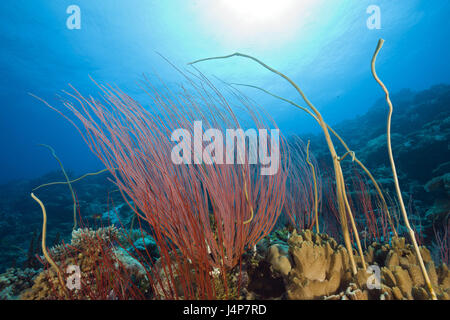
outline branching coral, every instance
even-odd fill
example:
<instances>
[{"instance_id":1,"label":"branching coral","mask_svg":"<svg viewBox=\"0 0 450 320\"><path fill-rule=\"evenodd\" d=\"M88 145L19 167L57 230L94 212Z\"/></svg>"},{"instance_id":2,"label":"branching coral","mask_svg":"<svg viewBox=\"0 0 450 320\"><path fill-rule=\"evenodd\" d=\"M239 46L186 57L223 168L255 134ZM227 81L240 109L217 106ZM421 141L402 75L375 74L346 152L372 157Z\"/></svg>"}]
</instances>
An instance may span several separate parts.
<instances>
[{"instance_id":1,"label":"branching coral","mask_svg":"<svg viewBox=\"0 0 450 320\"><path fill-rule=\"evenodd\" d=\"M54 269L47 269L40 273L33 286L22 294L22 299L86 299L90 300L123 299L144 299L150 286L145 267L124 251L114 245L118 240L119 232L114 226L95 230L86 228L73 230L71 244L63 244L53 248L48 253L59 265L61 270L79 270L74 273L70 271L65 275L67 282L58 281L60 275L55 273Z\"/></svg>"},{"instance_id":2,"label":"branching coral","mask_svg":"<svg viewBox=\"0 0 450 320\"><path fill-rule=\"evenodd\" d=\"M219 268L222 277L237 264L246 248L252 247L272 230L283 205L286 176L284 159L279 162L279 171L272 175L261 175L261 167L252 165L248 161L235 165L221 162L212 164L190 165L177 165L171 159L172 144L170 139L171 133L181 127L192 134L195 120L202 120L204 130L212 128L243 128L231 107L231 100L245 109L250 116L250 122L257 128L266 128L265 120L244 96L234 94L229 101L202 75L197 75L198 82L188 79L191 91L180 85L180 92L176 94L167 89L157 89L148 81L144 82L144 89L150 99L153 109L149 111L119 89L108 86L98 85L102 95L101 99L87 98L74 89L74 93L66 93L70 100L62 100L64 104L82 124L83 130L69 118L65 116L79 131L93 152L101 159L112 175L124 198L142 220L148 223L160 241L170 241L170 251L179 250L185 262L175 261L165 252L161 257L167 264L179 267L186 263L184 274L194 265L206 275L214 268ZM174 277L174 272L165 267L169 279ZM209 292L201 297L211 297ZM280 146L283 154L284 141Z\"/></svg>"}]
</instances>

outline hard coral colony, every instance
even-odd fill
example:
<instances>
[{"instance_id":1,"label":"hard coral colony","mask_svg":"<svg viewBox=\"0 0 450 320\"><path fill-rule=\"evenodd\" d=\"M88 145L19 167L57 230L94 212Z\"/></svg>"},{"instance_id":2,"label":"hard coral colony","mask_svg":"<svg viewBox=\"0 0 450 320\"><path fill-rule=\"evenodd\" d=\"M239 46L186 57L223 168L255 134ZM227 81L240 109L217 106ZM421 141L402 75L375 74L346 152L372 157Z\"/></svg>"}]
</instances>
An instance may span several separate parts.
<instances>
[{"instance_id":1,"label":"hard coral colony","mask_svg":"<svg viewBox=\"0 0 450 320\"><path fill-rule=\"evenodd\" d=\"M299 108L314 118L322 129L331 158L332 170L320 168L312 152L315 147L308 142L306 147L300 139L281 138L279 170L273 175L261 175L261 167L245 162L239 165L222 163L191 165L175 165L170 158L172 144L169 137L174 130L181 127L193 133L193 122L200 119L205 129L252 126L261 129L276 125L233 85L226 85L227 96L223 95L202 73L183 74L189 86L180 86L176 93L166 87L161 90L147 80L142 85L151 102L151 112L115 86L97 84L101 98L86 97L74 88L62 98L62 104L70 111L68 115L44 102L63 116L77 129L90 149L105 165L124 200L134 212L132 227L106 227L94 230L74 227L71 244L63 244L47 251L45 241L45 205L32 193L33 198L40 203L44 216L44 225L42 239L43 263L48 267L37 276L32 287L22 294L23 299L362 299L450 299L450 275L446 265L436 267L427 248L419 246L415 234L410 225L397 178L390 140L390 120L393 110L388 91L375 73L375 60L384 40L380 40L372 60L372 74L385 92L390 111L387 126L388 147L398 204L411 244L400 234L394 205L389 206L387 198L373 176L339 135L326 123L318 109L308 100L302 90L287 76L251 56L238 53L227 56L202 59L192 63L238 56L250 59L288 81L306 103L307 107L260 89ZM342 167L346 158L358 165L350 185L345 179ZM81 270L81 279L70 278L75 289L69 289L66 268L77 265ZM244 122L234 113L232 105L239 105L249 117ZM276 223L285 216L290 226L273 232ZM333 135L346 151L340 156L333 141ZM154 249L146 245L150 240Z\"/></svg>"}]
</instances>

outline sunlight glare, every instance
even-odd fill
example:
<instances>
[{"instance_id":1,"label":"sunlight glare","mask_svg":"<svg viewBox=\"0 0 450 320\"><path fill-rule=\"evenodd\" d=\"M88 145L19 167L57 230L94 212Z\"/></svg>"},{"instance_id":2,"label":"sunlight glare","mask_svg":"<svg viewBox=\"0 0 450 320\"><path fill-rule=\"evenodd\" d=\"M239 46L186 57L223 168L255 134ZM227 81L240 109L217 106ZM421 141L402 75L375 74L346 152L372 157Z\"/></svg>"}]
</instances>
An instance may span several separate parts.
<instances>
[{"instance_id":1,"label":"sunlight glare","mask_svg":"<svg viewBox=\"0 0 450 320\"><path fill-rule=\"evenodd\" d=\"M208 26L210 32L214 32L217 36L228 42L237 43L241 43L250 42L255 45L264 43L284 41L288 40L305 26L313 21L313 11L319 6L320 0L218 0L214 1L204 0L199 0L197 3L201 9L203 18Z\"/></svg>"}]
</instances>

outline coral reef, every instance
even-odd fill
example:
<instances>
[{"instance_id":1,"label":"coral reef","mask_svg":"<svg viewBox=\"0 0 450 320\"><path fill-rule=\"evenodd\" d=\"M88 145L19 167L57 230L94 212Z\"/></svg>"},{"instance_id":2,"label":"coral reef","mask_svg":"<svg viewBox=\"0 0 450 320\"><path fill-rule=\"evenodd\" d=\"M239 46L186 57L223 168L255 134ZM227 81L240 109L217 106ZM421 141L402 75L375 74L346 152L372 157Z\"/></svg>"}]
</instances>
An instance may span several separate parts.
<instances>
[{"instance_id":1,"label":"coral reef","mask_svg":"<svg viewBox=\"0 0 450 320\"><path fill-rule=\"evenodd\" d=\"M351 278L351 271L349 257L347 251L344 247L338 245L336 241L326 235L314 234L308 230L299 234L293 233L288 242L289 246L289 253L292 258L292 271L287 275L286 282L287 295L289 299L316 299L323 296L329 295L338 290L342 284Z\"/></svg>"},{"instance_id":2,"label":"coral reef","mask_svg":"<svg viewBox=\"0 0 450 320\"><path fill-rule=\"evenodd\" d=\"M145 271L141 264L119 247L115 247L111 244L118 238L118 230L112 226L96 230L88 229L78 229L73 231L71 245L58 246L50 250L50 254L63 271L70 266L78 266L80 273L79 286L71 287L68 279L65 287L61 286L56 271L52 268L42 271L36 278L32 287L21 294L21 299L29 300L58 299L118 299L143 298L148 290L148 282Z\"/></svg>"},{"instance_id":3,"label":"coral reef","mask_svg":"<svg viewBox=\"0 0 450 320\"><path fill-rule=\"evenodd\" d=\"M450 210L448 180L447 176L450 171L450 151L448 144L450 137L450 85L443 84L434 86L424 91L416 92L409 90L403 90L392 96L392 100L397 108L392 120L392 146L396 161L400 183L403 187L403 192L411 218L411 223L418 233L423 245L430 247L435 240L433 225L441 227L446 226ZM370 170L387 194L393 194L392 183L392 173L389 169L389 160L387 156L385 122L386 112L384 99L379 99L367 112L351 120L344 121L333 126L346 142L355 150L358 157ZM328 151L324 146L324 139L319 135L314 135L311 139L311 145L315 146L314 153L319 163L329 163ZM350 164L343 165L344 175L351 176L355 166ZM403 226L399 225L399 235L405 231ZM353 134L359 131L363 134Z\"/></svg>"},{"instance_id":4,"label":"coral reef","mask_svg":"<svg viewBox=\"0 0 450 320\"><path fill-rule=\"evenodd\" d=\"M30 190L39 185L52 181L64 181L64 176L59 172L52 172L36 179L11 182L6 185L0 186L0 248L0 272L4 272L8 267L29 267L26 264L30 257L27 252L34 237L34 247L40 247L39 241L36 241L42 227L42 216L39 212L39 208L29 195ZM78 207L82 213L84 223L92 226L109 225L110 221L115 222L118 214L123 225L127 225L132 215L131 209L127 206L112 212L110 202L118 205L124 202L119 192L109 192L112 186L108 179L108 175L104 175L94 176L84 179L74 184L78 201ZM49 215L47 238L50 246L56 245L60 239L70 243L73 224L73 201L70 193L66 185L55 185L39 189L39 196L45 204ZM33 254L41 254L40 250L35 249ZM69 171L68 176L77 176ZM105 212L110 212L103 217ZM57 234L61 235L59 240Z\"/></svg>"},{"instance_id":5,"label":"coral reef","mask_svg":"<svg viewBox=\"0 0 450 320\"><path fill-rule=\"evenodd\" d=\"M109 184L104 177L92 177L77 183L77 194L84 219L95 224L113 223L117 225L98 229L76 229L67 242L51 247L50 254L63 271L69 265L80 265L82 290L68 291L60 286L57 275L53 269L33 270L41 267L39 241L40 215L34 213L36 208L28 198L28 189L44 182L61 180L60 175L52 175L31 181L11 184L8 188L0 187L0 232L1 268L20 265L22 269L10 268L0 275L0 299L132 299L147 298L160 299L187 298L246 299L329 299L349 300L372 299L431 299L412 246L403 238L394 237L380 217L374 191L367 181L358 180L352 165L342 165L345 175L355 177L346 181L349 189L350 200L359 199L364 205L351 201L350 206L355 209L355 219L362 236L366 266L379 266L381 283L379 288L369 289L368 280L374 275L365 271L359 253L353 250L357 273L353 273L347 248L339 243L343 243L339 230L331 232L339 224L334 220L326 220L336 203L325 194L321 200L321 231L329 233L318 234L310 231L298 231L304 228L313 228L312 210L314 193L310 192L308 203L293 196L293 203L309 204L297 213L299 218L309 218L295 221L297 231L285 228L274 230L254 246L252 242L243 249L242 261L238 261L240 253L235 255L232 269L201 267L202 260L186 259L172 241L167 241L167 252L160 252L161 239L156 239L139 229L131 230L126 238L122 230L128 229L135 214L117 193L106 194ZM394 98L399 110L391 123L396 133L392 135L393 151L398 156L400 184L407 186L403 193L411 198L409 211L421 245L426 245L431 251L422 246L420 250L434 290L439 299L450 299L450 278L447 266L441 262L448 262L450 195L450 166L448 150L450 115L448 109L450 86L438 86L420 93L401 94ZM385 147L384 117L383 108L378 106L356 120L335 127L352 146L385 188L392 184ZM59 242L59 233L67 235L72 228L71 213L74 205L66 186L56 185L40 190L48 205L50 218L50 239ZM317 161L322 166L329 156L322 142L311 139ZM216 263L222 259L221 255L212 256L208 251L214 246L204 246L204 257ZM217 221L212 221L210 243L222 243L216 239ZM323 178L321 189L332 190ZM249 206L243 192L241 196L243 206ZM399 235L405 235L404 227L398 224ZM149 267L144 259L157 261ZM243 209L246 220L250 215L249 210ZM353 135L363 129L365 135ZM205 245L201 236L198 245ZM193 244L192 253L199 248ZM312 183L305 188L312 191ZM395 208L395 204L390 200L389 205ZM116 227L123 223L123 229ZM211 209L205 206L205 212Z\"/></svg>"},{"instance_id":6,"label":"coral reef","mask_svg":"<svg viewBox=\"0 0 450 320\"><path fill-rule=\"evenodd\" d=\"M40 271L29 268L24 269L14 268L10 268L6 270L6 272L0 275L0 300L13 300L18 299L21 293L25 290L31 288L34 282L35 277L39 274Z\"/></svg>"},{"instance_id":7,"label":"coral reef","mask_svg":"<svg viewBox=\"0 0 450 320\"><path fill-rule=\"evenodd\" d=\"M267 298L347 300L378 300L431 299L430 295L426 289L425 282L412 246L406 243L405 238L394 238L391 244L372 243L365 253L366 262L370 265L379 267L380 273L379 286L373 286L372 273L362 269L361 260L357 258L358 270L357 275L352 275L348 254L345 247L339 244L332 238L325 234L317 234L308 230L298 233L294 230L285 246L278 244L274 244L266 248L266 252L262 254L254 269L265 277L257 277L255 271L249 273L250 279L247 298ZM421 252L434 289L439 299L446 300L450 299L450 274L445 264L436 268L428 249L420 247ZM262 292L262 283L267 284L267 279L274 279L276 285L265 289L276 291L276 293ZM281 286L285 287L283 290L275 289ZM265 283L260 279L265 278Z\"/></svg>"},{"instance_id":8,"label":"coral reef","mask_svg":"<svg viewBox=\"0 0 450 320\"><path fill-rule=\"evenodd\" d=\"M437 221L441 222L449 219L450 211L450 171L449 173L445 173L439 176L435 177L425 184L425 190L434 196L434 201L433 205L430 209L426 211L426 216L432 221ZM450 163L446 163L440 166L436 171L440 171L444 166L449 166ZM450 170L448 167L447 170Z\"/></svg>"},{"instance_id":9,"label":"coral reef","mask_svg":"<svg viewBox=\"0 0 450 320\"><path fill-rule=\"evenodd\" d=\"M83 229L74 230L72 244L66 247L58 246L50 250L55 260L61 266L80 265L83 289L68 292L60 286L56 272L52 269L47 269L39 273L31 269L9 269L7 273L0 275L0 289L3 299L19 298L24 299L58 299L62 298L79 299L134 299L139 298L166 299L175 287L177 291L176 296L182 299L186 298L186 289L183 283L189 277L193 286L189 288L194 296L201 298L200 278L205 276L212 282L216 299L295 299L352 300L394 300L431 299L411 244L406 243L406 238L393 238L390 244L371 243L365 252L365 260L369 265L380 267L378 286L371 287L373 274L362 269L361 259L355 254L358 270L357 274L353 275L346 248L326 234L317 234L309 230L288 232L287 229L279 229L259 243L258 247L245 253L241 265L234 268L223 275L219 269L215 269L206 274L193 264L184 264L176 252L170 253L170 258L166 261L162 258L157 259L150 272L123 247L113 246L110 251L105 251L104 245L112 242L120 232L115 226L97 230ZM421 252L434 289L439 299L446 300L450 299L450 272L445 264L436 267L428 249L420 247ZM111 281L110 277L116 277L118 282ZM100 247L96 240L102 239ZM149 284L148 275L154 283ZM112 260L105 259L106 253ZM172 269L171 273L166 272L168 268ZM119 288L125 292L118 293Z\"/></svg>"},{"instance_id":10,"label":"coral reef","mask_svg":"<svg viewBox=\"0 0 450 320\"><path fill-rule=\"evenodd\" d=\"M88 228L80 228L72 231L71 241L69 245L71 250L78 250L80 251L85 250L85 246L88 245L90 240L98 239L104 243L108 243L117 239L121 236L118 230L115 226L108 226L95 230ZM67 245L63 244L58 244L51 248L49 251L50 256L54 259L59 261L67 256Z\"/></svg>"},{"instance_id":11,"label":"coral reef","mask_svg":"<svg viewBox=\"0 0 450 320\"><path fill-rule=\"evenodd\" d=\"M423 275L419 267L417 258L413 251L412 245L406 243L405 238L393 238L392 244L380 244L374 243L367 249L367 262L381 266L381 294L384 299L430 299L429 293L427 292ZM421 253L433 287L439 299L450 300L450 274L446 265L444 264L436 268L435 264L431 257L430 251L424 247L420 247ZM359 287L365 287L360 281Z\"/></svg>"}]
</instances>

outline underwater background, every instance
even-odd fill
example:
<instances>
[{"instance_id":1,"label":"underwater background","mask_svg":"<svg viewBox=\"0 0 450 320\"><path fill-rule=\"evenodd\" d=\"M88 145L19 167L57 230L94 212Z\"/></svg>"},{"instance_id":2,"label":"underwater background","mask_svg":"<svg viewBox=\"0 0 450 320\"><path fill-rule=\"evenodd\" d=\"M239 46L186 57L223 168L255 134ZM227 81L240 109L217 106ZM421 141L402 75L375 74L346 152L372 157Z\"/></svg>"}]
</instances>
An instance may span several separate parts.
<instances>
[{"instance_id":1,"label":"underwater background","mask_svg":"<svg viewBox=\"0 0 450 320\"><path fill-rule=\"evenodd\" d=\"M0 299L15 299L32 286L43 267L41 244L42 210L30 196L31 191L42 184L66 180L57 161L43 144L52 147L71 179L104 169L105 165L91 151L75 128L59 114L34 97L41 98L61 110L58 95L71 84L85 96L98 94L98 89L92 80L115 85L138 101L149 102L139 82L146 78L163 80L166 85L156 84L156 90L175 90L184 79L171 64L183 70L193 70L186 63L199 59L241 52L257 58L287 75L300 86L325 119L341 136L382 186L390 206L397 209L397 232L407 238L407 231L399 213L386 144L386 125L388 109L383 92L371 75L370 63L379 38L386 40L377 60L377 72L389 89L394 107L392 122L392 147L404 200L418 243L429 249L429 260L436 264L436 284L441 297L448 297L449 276L438 265L449 262L450 164L450 36L450 1L262 0L197 1L79 0L68 1L19 0L0 2L0 65L1 75L0 142L2 147L0 162L0 274ZM302 156L292 161L305 161L304 151L307 140L322 178L321 210L332 212L331 181L333 167L323 133L317 122L293 106L253 88L241 87L242 92L275 121L287 141L301 139ZM282 266L275 265L273 244L278 243L288 253L292 245L292 226L300 234L302 229L314 229L313 224L291 225L284 206L279 217L260 254L262 260L248 267L247 298L315 298L319 296L297 293ZM110 172L85 178L73 184L76 194L76 209L87 226L96 227L114 224L128 229L134 219L133 211L111 181L115 178ZM282 79L248 59L235 57L227 60L215 60L196 64L195 68L214 81L255 85L290 100L299 101L298 93ZM35 191L46 206L48 215L47 246L73 242L73 197L67 185L53 185ZM390 240L393 231L386 227L388 237L362 221L371 198L364 195L375 192L352 162L343 168L353 192L353 206L360 214L365 250L377 252L384 244L398 246ZM160 257L158 239L135 236L133 245L124 245L126 251L140 252L149 251L155 260ZM80 28L70 29L67 21L73 13L66 10L72 5L79 6L80 12ZM374 5L380 8L380 28L370 28L367 21L373 13L366 10ZM422 291L402 288L396 269L392 277L406 298L422 297ZM339 227L333 227L333 217L322 225L329 236L341 243ZM312 200L295 196L293 202L309 201L305 210L312 211ZM277 275L267 275L269 264ZM245 111L237 110L236 116L245 116ZM265 292L264 287L272 287L275 292ZM381 245L369 248L374 240ZM317 237L316 244L328 239ZM403 297L393 290L391 296Z\"/></svg>"}]
</instances>

